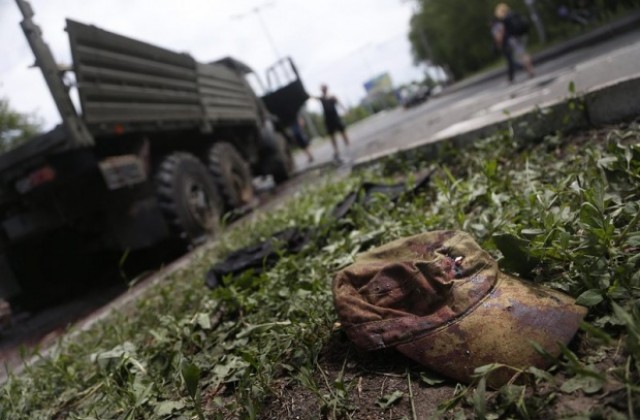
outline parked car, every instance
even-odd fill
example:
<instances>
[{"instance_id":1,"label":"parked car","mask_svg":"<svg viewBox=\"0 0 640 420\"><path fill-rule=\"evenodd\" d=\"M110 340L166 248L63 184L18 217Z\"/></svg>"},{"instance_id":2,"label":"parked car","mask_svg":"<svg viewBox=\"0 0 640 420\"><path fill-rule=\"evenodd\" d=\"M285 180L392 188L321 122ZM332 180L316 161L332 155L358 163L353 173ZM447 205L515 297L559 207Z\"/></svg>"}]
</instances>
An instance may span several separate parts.
<instances>
[{"instance_id":1,"label":"parked car","mask_svg":"<svg viewBox=\"0 0 640 420\"><path fill-rule=\"evenodd\" d=\"M408 108L416 106L427 101L431 93L431 89L425 86L417 84L411 84L406 88L406 92L403 96L402 104L404 108Z\"/></svg>"}]
</instances>

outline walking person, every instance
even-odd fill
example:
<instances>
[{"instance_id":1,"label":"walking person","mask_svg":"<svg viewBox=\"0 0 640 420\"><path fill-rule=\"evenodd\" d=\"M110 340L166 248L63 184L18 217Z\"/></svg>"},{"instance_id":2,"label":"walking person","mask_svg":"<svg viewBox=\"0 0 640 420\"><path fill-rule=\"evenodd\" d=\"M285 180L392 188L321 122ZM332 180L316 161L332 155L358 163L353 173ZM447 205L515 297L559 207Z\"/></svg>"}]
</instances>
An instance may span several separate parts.
<instances>
[{"instance_id":1,"label":"walking person","mask_svg":"<svg viewBox=\"0 0 640 420\"><path fill-rule=\"evenodd\" d=\"M515 77L516 65L519 64L525 69L531 79L535 75L531 59L525 48L525 36L528 30L528 22L519 14L511 10L507 4L503 3L499 3L495 9L495 19L493 22L491 30L497 48L502 51L507 61L509 82L513 82Z\"/></svg>"},{"instance_id":2,"label":"walking person","mask_svg":"<svg viewBox=\"0 0 640 420\"><path fill-rule=\"evenodd\" d=\"M346 147L348 147L350 143L344 124L338 113L337 107L338 105L342 106L339 102L336 97L328 94L328 88L326 84L322 84L321 87L322 96L315 98L321 101L326 129L331 141L334 151L334 159L339 161L340 155L338 145L336 139L336 133L339 132L343 140Z\"/></svg>"}]
</instances>

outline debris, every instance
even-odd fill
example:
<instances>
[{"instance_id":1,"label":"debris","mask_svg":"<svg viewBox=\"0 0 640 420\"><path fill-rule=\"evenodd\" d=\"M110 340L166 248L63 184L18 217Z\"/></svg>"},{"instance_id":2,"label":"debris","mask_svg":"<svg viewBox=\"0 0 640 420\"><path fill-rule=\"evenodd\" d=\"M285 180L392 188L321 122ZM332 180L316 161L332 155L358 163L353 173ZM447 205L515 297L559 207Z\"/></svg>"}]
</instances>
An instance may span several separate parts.
<instances>
[{"instance_id":1,"label":"debris","mask_svg":"<svg viewBox=\"0 0 640 420\"><path fill-rule=\"evenodd\" d=\"M225 260L214 265L205 275L205 283L211 290L224 285L223 279L228 276L234 277L250 269L258 273L273 266L285 253L294 254L299 253L307 243L313 240L317 243L323 239L314 237L313 232L306 228L292 227L276 233L270 238L261 242L235 251L228 255ZM407 189L405 181L390 185L371 183L363 183L357 190L350 193L339 203L335 207L332 212L332 218L337 221L346 217L356 202L366 206L376 194L383 194L393 201L398 200L401 196L415 194L423 190L428 184L433 171L431 171L417 179L413 186Z\"/></svg>"}]
</instances>

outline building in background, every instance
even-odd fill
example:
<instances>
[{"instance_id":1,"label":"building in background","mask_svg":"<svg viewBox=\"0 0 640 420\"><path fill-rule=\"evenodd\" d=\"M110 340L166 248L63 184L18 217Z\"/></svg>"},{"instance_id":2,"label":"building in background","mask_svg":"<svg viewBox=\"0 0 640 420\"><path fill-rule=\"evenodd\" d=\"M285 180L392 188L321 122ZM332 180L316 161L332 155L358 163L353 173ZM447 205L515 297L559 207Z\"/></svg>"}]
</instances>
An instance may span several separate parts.
<instances>
[{"instance_id":1,"label":"building in background","mask_svg":"<svg viewBox=\"0 0 640 420\"><path fill-rule=\"evenodd\" d=\"M392 108L398 105L397 98L395 94L391 77L387 71L370 79L363 84L366 94L361 104L373 112L377 112L384 109Z\"/></svg>"}]
</instances>

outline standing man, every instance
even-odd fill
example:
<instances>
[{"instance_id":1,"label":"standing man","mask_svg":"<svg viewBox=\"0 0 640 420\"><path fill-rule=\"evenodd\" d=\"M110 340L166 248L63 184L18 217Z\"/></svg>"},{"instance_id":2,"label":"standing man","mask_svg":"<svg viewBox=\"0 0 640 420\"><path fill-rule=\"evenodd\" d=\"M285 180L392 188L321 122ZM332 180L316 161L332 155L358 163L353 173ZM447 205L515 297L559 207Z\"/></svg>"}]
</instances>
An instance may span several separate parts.
<instances>
[{"instance_id":1,"label":"standing man","mask_svg":"<svg viewBox=\"0 0 640 420\"><path fill-rule=\"evenodd\" d=\"M322 96L315 98L320 100L323 108L324 118L326 129L331 141L334 151L334 158L339 161L340 155L335 136L336 132L340 133L344 142L345 146L349 147L349 139L346 133L345 127L338 113L337 108L338 105L342 106L338 101L336 97L328 95L328 88L326 84L322 84L321 87Z\"/></svg>"},{"instance_id":2,"label":"standing man","mask_svg":"<svg viewBox=\"0 0 640 420\"><path fill-rule=\"evenodd\" d=\"M514 12L504 3L499 3L495 9L495 19L492 25L492 32L497 48L501 50L505 56L508 66L508 75L510 83L514 81L516 66L516 62L523 66L530 78L534 77L534 72L532 62L530 57L525 50L525 45L524 36L528 30L528 22L520 15Z\"/></svg>"}]
</instances>

